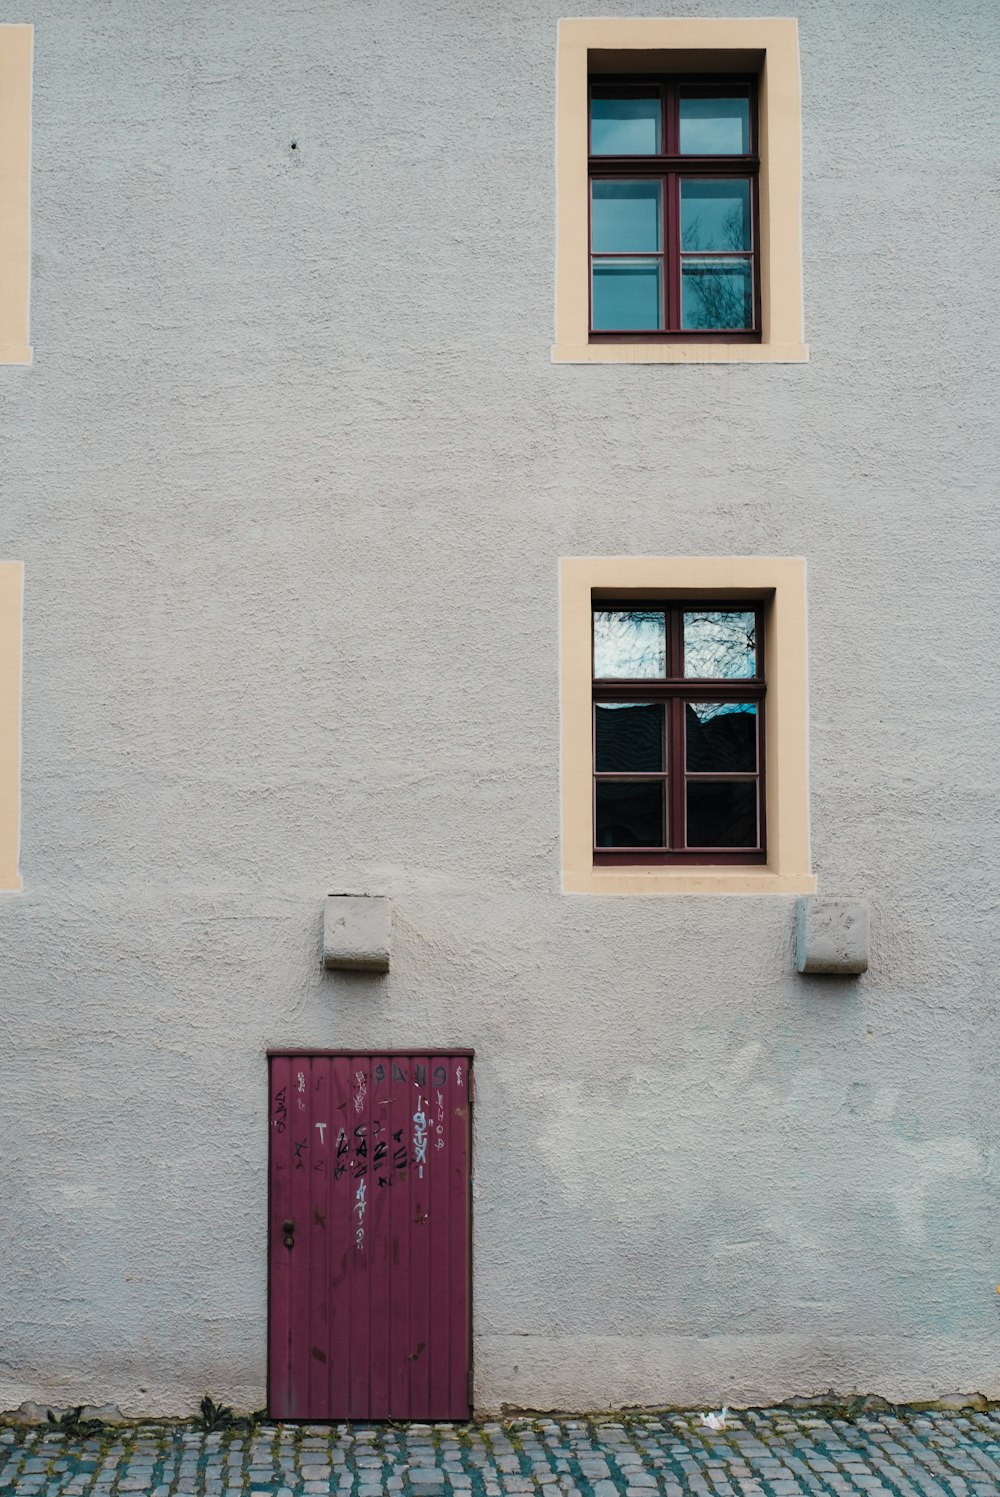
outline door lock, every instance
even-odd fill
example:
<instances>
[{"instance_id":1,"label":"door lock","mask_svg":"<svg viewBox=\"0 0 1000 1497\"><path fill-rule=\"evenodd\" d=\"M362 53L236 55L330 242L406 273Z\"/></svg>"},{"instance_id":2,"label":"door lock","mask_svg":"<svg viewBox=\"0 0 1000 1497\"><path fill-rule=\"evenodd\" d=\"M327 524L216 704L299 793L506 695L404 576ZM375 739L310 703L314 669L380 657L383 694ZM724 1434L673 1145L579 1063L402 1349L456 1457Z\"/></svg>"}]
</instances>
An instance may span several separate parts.
<instances>
[{"instance_id":1,"label":"door lock","mask_svg":"<svg viewBox=\"0 0 1000 1497\"><path fill-rule=\"evenodd\" d=\"M288 1219L283 1222L283 1236L284 1246L288 1249L294 1248L295 1243L294 1233L295 1229L295 1224L294 1220Z\"/></svg>"}]
</instances>

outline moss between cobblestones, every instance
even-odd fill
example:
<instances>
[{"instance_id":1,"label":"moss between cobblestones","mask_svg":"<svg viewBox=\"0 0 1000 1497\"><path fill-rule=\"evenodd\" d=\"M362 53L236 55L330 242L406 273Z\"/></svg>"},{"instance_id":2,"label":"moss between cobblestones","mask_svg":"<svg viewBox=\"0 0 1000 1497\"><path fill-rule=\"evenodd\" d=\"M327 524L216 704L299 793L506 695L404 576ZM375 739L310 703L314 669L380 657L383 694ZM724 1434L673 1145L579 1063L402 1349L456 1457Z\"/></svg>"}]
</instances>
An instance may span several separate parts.
<instances>
[{"instance_id":1,"label":"moss between cobblestones","mask_svg":"<svg viewBox=\"0 0 1000 1497\"><path fill-rule=\"evenodd\" d=\"M967 1412L991 1413L1000 1410L1000 1402L977 1393L938 1400L896 1404L877 1395L858 1395L843 1399L823 1397L796 1400L780 1404L733 1406L729 1410L734 1421L747 1414L793 1418L809 1415L854 1423L874 1415L889 1414L903 1419L926 1413L952 1415ZM517 1438L518 1427L532 1429L540 1422L573 1420L598 1430L604 1423L630 1429L664 1417L698 1420L702 1409L671 1405L582 1411L513 1409L505 1404L501 1416L479 1415L466 1422L445 1421L448 1428L457 1432L481 1431L490 1445L488 1425L500 1426L514 1447L523 1452L523 1442ZM94 1421L84 1437L87 1444L95 1441L102 1456L113 1442L135 1442L141 1433L186 1435L206 1432L198 1415L185 1418L125 1418L111 1422ZM441 1425L387 1421L335 1421L322 1426L324 1433L347 1429L356 1436L363 1431L373 1432L366 1442L374 1450L385 1451L384 1431L392 1430L404 1433L419 1428L437 1450L442 1444ZM281 1431L297 1431L296 1447L312 1424L262 1420L252 1427L242 1423L206 1433L222 1434L227 1451L235 1440L266 1439L269 1433L277 1456ZM82 1437L57 1425L24 1418L19 1411L0 1412L0 1428L12 1428L23 1437L32 1432L43 1432L67 1441ZM237 1416L240 1421L254 1416ZM691 1433L700 1433L696 1424ZM773 1438L770 1430L763 1437Z\"/></svg>"},{"instance_id":2,"label":"moss between cobblestones","mask_svg":"<svg viewBox=\"0 0 1000 1497\"><path fill-rule=\"evenodd\" d=\"M683 1436L703 1443L706 1432L697 1424L701 1410L668 1405L659 1409L603 1409L584 1412L538 1412L505 1410L501 1418L470 1419L468 1423L448 1422L462 1446L475 1431L493 1453L490 1425L501 1429L514 1454L524 1458L524 1444L517 1431L535 1431L539 1422L577 1421L598 1444L603 1424L633 1433L660 1419L680 1419L688 1424ZM820 1398L731 1409L735 1423L750 1414L766 1420L806 1416L855 1426L883 1414L906 1420L921 1415L954 1415L998 1412L1000 1402L972 1393L961 1401L956 1398L899 1405L873 1394L841 1399ZM154 1436L171 1446L179 1446L185 1435L200 1434L205 1443L214 1439L195 1415L188 1419L132 1419L89 1431L80 1446L98 1465L119 1445L118 1461L130 1461L141 1436ZM255 1428L233 1427L216 1433L220 1446L202 1444L199 1465L211 1450L220 1449L227 1459L234 1444L246 1449L267 1443L273 1461L289 1448L282 1437L295 1430L290 1449L298 1455L310 1425L262 1421ZM408 1425L397 1421L344 1423L339 1421L322 1427L327 1437L371 1433L363 1445L380 1455L386 1455L385 1432L391 1430L406 1436L417 1428L436 1452L442 1449L443 1437L441 1425ZM39 1451L52 1440L52 1454L45 1473L52 1477L51 1464L68 1445L76 1445L80 1437L55 1425L26 1420L12 1412L0 1414L0 1428L12 1429L16 1438L5 1449L23 1445L31 1434L40 1434ZM764 1424L754 1427L754 1436L763 1445L782 1445L785 1434ZM169 1450L156 1461L159 1466L173 1453Z\"/></svg>"}]
</instances>

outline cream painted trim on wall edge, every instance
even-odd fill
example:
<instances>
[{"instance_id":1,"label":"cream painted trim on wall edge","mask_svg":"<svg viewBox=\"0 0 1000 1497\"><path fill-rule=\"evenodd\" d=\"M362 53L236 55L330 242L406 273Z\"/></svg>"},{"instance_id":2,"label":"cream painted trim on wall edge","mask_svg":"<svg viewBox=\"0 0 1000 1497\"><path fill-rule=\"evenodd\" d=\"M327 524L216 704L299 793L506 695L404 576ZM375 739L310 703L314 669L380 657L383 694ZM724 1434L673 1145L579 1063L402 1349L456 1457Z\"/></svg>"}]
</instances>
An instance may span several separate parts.
<instances>
[{"instance_id":1,"label":"cream painted trim on wall edge","mask_svg":"<svg viewBox=\"0 0 1000 1497\"><path fill-rule=\"evenodd\" d=\"M558 21L556 108L556 297L554 363L664 363L807 362L809 354L804 338L801 204L802 153L801 132L801 92L797 21L793 18L735 19L566 18ZM588 173L586 152L588 51L593 50L679 50L764 51L759 98L760 170L760 247L763 314L762 340L759 344L653 343L589 343Z\"/></svg>"},{"instance_id":2,"label":"cream painted trim on wall edge","mask_svg":"<svg viewBox=\"0 0 1000 1497\"><path fill-rule=\"evenodd\" d=\"M795 894L815 892L816 881L811 871L808 792L808 698L806 608L806 564L803 558L745 557L577 557L559 559L562 892L569 894ZM765 598L765 673L767 684L765 772L768 862L758 867L645 868L593 866L591 612L593 589L622 590L644 589L661 597L738 596Z\"/></svg>"},{"instance_id":3,"label":"cream painted trim on wall edge","mask_svg":"<svg viewBox=\"0 0 1000 1497\"><path fill-rule=\"evenodd\" d=\"M29 329L30 285L30 186L33 25L0 23L0 364L29 365L32 360Z\"/></svg>"},{"instance_id":4,"label":"cream painted trim on wall edge","mask_svg":"<svg viewBox=\"0 0 1000 1497\"><path fill-rule=\"evenodd\" d=\"M22 886L19 870L20 816L21 724L23 582L23 563L15 561L0 561L0 891L18 891Z\"/></svg>"}]
</instances>

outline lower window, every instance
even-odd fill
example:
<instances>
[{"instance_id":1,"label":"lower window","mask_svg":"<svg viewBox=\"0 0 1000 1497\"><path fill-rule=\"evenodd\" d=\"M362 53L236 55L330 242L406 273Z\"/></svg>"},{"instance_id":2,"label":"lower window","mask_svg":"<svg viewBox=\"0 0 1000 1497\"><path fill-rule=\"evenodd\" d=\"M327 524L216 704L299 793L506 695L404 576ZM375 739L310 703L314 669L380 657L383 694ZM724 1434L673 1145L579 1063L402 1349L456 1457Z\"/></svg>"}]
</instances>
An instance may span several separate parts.
<instances>
[{"instance_id":1,"label":"lower window","mask_svg":"<svg viewBox=\"0 0 1000 1497\"><path fill-rule=\"evenodd\" d=\"M708 863L762 863L766 861L764 782L765 679L761 608L751 603L618 602L601 599L592 609L593 769L593 843L595 864Z\"/></svg>"}]
</instances>

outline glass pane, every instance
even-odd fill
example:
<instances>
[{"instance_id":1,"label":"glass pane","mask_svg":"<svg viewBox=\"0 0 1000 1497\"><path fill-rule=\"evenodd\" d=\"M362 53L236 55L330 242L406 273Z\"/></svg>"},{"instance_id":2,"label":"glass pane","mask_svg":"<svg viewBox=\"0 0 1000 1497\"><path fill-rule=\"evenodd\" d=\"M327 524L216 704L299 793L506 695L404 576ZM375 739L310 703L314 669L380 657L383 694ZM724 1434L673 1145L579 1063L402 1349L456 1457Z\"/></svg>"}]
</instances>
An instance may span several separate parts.
<instances>
[{"instance_id":1,"label":"glass pane","mask_svg":"<svg viewBox=\"0 0 1000 1497\"><path fill-rule=\"evenodd\" d=\"M748 678L756 675L756 614L752 611L701 611L684 613L684 673L686 677L723 678Z\"/></svg>"},{"instance_id":2,"label":"glass pane","mask_svg":"<svg viewBox=\"0 0 1000 1497\"><path fill-rule=\"evenodd\" d=\"M716 260L700 259L682 259L682 328L695 330L716 329L748 329L753 327L753 291L751 263L744 259Z\"/></svg>"},{"instance_id":3,"label":"glass pane","mask_svg":"<svg viewBox=\"0 0 1000 1497\"><path fill-rule=\"evenodd\" d=\"M635 679L665 677L666 637L665 617L663 611L644 611L594 610L594 678L612 678Z\"/></svg>"},{"instance_id":4,"label":"glass pane","mask_svg":"<svg viewBox=\"0 0 1000 1497\"><path fill-rule=\"evenodd\" d=\"M664 727L664 708L661 703L595 703L595 767L596 771L623 773L663 771Z\"/></svg>"},{"instance_id":5,"label":"glass pane","mask_svg":"<svg viewBox=\"0 0 1000 1497\"><path fill-rule=\"evenodd\" d=\"M695 781L687 783L687 847L692 848L755 848L757 844L757 780L737 782Z\"/></svg>"},{"instance_id":6,"label":"glass pane","mask_svg":"<svg viewBox=\"0 0 1000 1497\"><path fill-rule=\"evenodd\" d=\"M591 101L591 155L646 155L659 153L661 136L660 98L658 90L655 97L638 97L634 95L617 97L593 97Z\"/></svg>"},{"instance_id":7,"label":"glass pane","mask_svg":"<svg viewBox=\"0 0 1000 1497\"><path fill-rule=\"evenodd\" d=\"M757 706L752 703L702 703L688 702L685 711L686 735L686 767L689 772L715 773L728 772L754 772L757 767Z\"/></svg>"},{"instance_id":8,"label":"glass pane","mask_svg":"<svg viewBox=\"0 0 1000 1497\"><path fill-rule=\"evenodd\" d=\"M655 181L592 180L592 251L596 254L646 253L661 250L661 182Z\"/></svg>"},{"instance_id":9,"label":"glass pane","mask_svg":"<svg viewBox=\"0 0 1000 1497\"><path fill-rule=\"evenodd\" d=\"M681 247L683 251L743 251L751 248L750 181L725 179L705 180L683 179L681 183Z\"/></svg>"},{"instance_id":10,"label":"glass pane","mask_svg":"<svg viewBox=\"0 0 1000 1497\"><path fill-rule=\"evenodd\" d=\"M595 845L599 847L665 847L665 783L660 781L622 783L600 780L596 782Z\"/></svg>"},{"instance_id":11,"label":"glass pane","mask_svg":"<svg viewBox=\"0 0 1000 1497\"><path fill-rule=\"evenodd\" d=\"M714 155L747 154L750 149L749 99L745 97L713 98L686 97L682 95L680 102L680 153L685 154Z\"/></svg>"},{"instance_id":12,"label":"glass pane","mask_svg":"<svg viewBox=\"0 0 1000 1497\"><path fill-rule=\"evenodd\" d=\"M661 265L659 260L593 261L592 324L593 330L655 330L662 327Z\"/></svg>"}]
</instances>

